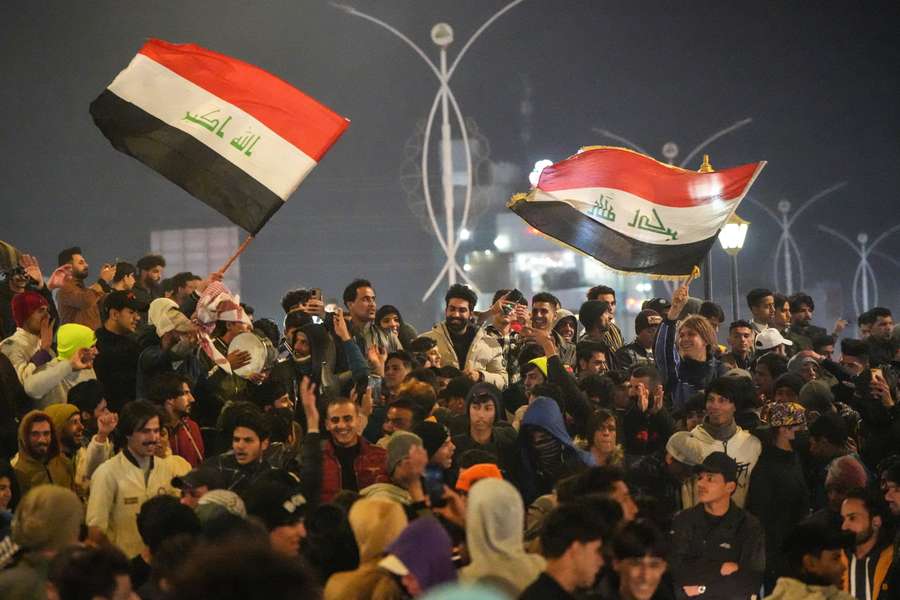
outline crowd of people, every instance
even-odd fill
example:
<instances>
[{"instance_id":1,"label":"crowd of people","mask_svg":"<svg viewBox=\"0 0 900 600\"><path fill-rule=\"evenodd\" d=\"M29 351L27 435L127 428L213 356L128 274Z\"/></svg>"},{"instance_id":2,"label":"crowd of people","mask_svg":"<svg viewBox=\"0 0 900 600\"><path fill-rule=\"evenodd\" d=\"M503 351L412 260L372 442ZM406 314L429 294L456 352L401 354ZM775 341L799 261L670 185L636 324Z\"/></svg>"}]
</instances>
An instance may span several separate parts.
<instances>
[{"instance_id":1,"label":"crowd of people","mask_svg":"<svg viewBox=\"0 0 900 600\"><path fill-rule=\"evenodd\" d=\"M541 599L881 599L900 598L900 332L889 309L875 306L857 318L855 338L843 319L827 330L814 324L815 302L810 296L754 289L747 296L748 319L728 322L717 304L691 297L686 283L667 298L648 299L634 318L635 339L623 339L615 290L598 284L570 312L550 293L501 289L481 308L473 290L457 283L446 290L444 319L420 333L391 305L379 303L372 282L356 278L344 288L341 305L327 308L319 288L287 290L282 299L283 321L259 318L222 284L222 274L167 273L162 255L104 265L94 283L80 247L64 249L52 274L45 276L35 258L2 243L0 300L0 598L109 599L300 598L396 600L404 598Z\"/></svg>"}]
</instances>

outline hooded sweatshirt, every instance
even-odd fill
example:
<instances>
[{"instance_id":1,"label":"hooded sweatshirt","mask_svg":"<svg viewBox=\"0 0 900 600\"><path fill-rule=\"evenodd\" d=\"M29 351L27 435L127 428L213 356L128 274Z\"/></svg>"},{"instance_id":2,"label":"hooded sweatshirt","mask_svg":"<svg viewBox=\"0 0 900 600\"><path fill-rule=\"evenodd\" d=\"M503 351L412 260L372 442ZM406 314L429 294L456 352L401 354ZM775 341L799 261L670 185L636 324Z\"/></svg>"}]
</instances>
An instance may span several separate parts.
<instances>
[{"instance_id":1,"label":"hooded sweatshirt","mask_svg":"<svg viewBox=\"0 0 900 600\"><path fill-rule=\"evenodd\" d=\"M711 435L708 424L704 422L694 428L691 432L691 437L700 442L704 447L702 453L704 457L717 451L725 453L737 462L738 468L737 487L732 497L732 501L743 509L748 492L751 474L760 456L762 447L758 438L738 426L734 425L734 433L724 440L717 439ZM697 478L692 476L682 487L683 507L687 509L699 503L697 492Z\"/></svg>"},{"instance_id":2,"label":"hooded sweatshirt","mask_svg":"<svg viewBox=\"0 0 900 600\"><path fill-rule=\"evenodd\" d=\"M450 536L435 518L422 517L413 521L387 549L387 553L399 560L410 573L415 576L423 592L442 584L455 581L457 576L452 559L452 542Z\"/></svg>"},{"instance_id":3,"label":"hooded sweatshirt","mask_svg":"<svg viewBox=\"0 0 900 600\"><path fill-rule=\"evenodd\" d=\"M42 484L53 484L72 489L74 482L74 467L71 461L61 455L56 429L50 419L51 436L50 444L45 463L30 454L28 447L27 436L35 420L39 417L51 418L47 414L41 411L35 410L26 414L20 423L18 437L19 451L11 461L23 496L33 487Z\"/></svg>"},{"instance_id":4,"label":"hooded sweatshirt","mask_svg":"<svg viewBox=\"0 0 900 600\"><path fill-rule=\"evenodd\" d=\"M550 492L557 481L564 476L572 474L586 466L596 466L596 461L592 454L577 447L565 427L559 406L555 400L547 397L537 397L532 402L522 419L518 440L522 465L520 477L520 489L526 502L532 502L536 497ZM561 446L560 473L541 473L541 466L533 463L530 453L531 448L530 431L535 428L539 428L554 438Z\"/></svg>"},{"instance_id":5,"label":"hooded sweatshirt","mask_svg":"<svg viewBox=\"0 0 900 600\"><path fill-rule=\"evenodd\" d=\"M466 514L466 537L471 563L461 570L461 580L474 583L485 578L500 578L519 594L538 577L547 564L541 556L525 553L523 536L524 508L521 496L511 483L498 479L485 479L476 483L472 488L468 498Z\"/></svg>"},{"instance_id":6,"label":"hooded sweatshirt","mask_svg":"<svg viewBox=\"0 0 900 600\"><path fill-rule=\"evenodd\" d=\"M363 498L354 503L348 515L349 522L359 549L360 565L356 570L336 573L329 578L323 594L324 600L346 600L354 595L349 591L355 588L354 583L364 578L363 573L368 573L382 558L388 546L395 541L408 524L404 509L396 502L379 498Z\"/></svg>"}]
</instances>

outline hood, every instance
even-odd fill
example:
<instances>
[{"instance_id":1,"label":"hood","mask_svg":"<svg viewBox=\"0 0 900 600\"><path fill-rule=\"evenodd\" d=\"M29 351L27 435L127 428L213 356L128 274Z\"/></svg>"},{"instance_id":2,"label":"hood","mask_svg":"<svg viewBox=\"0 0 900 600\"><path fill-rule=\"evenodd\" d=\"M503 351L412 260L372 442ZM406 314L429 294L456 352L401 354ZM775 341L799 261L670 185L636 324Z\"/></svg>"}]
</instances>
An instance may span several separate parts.
<instances>
[{"instance_id":1,"label":"hood","mask_svg":"<svg viewBox=\"0 0 900 600\"><path fill-rule=\"evenodd\" d=\"M45 412L37 410L33 410L28 413L22 418L18 431L18 444L20 455L26 457L31 460L38 460L32 456L28 450L26 439L26 435L35 419L42 416L50 419L51 427L51 440L48 455L48 459L54 458L60 454L59 445L55 427L50 416Z\"/></svg>"},{"instance_id":2,"label":"hood","mask_svg":"<svg viewBox=\"0 0 900 600\"><path fill-rule=\"evenodd\" d=\"M59 328L57 332L58 356L60 360L69 360L79 350L93 347L96 343L96 338L93 330L83 325L75 323L67 323Z\"/></svg>"},{"instance_id":3,"label":"hood","mask_svg":"<svg viewBox=\"0 0 900 600\"><path fill-rule=\"evenodd\" d=\"M596 463L593 455L578 448L567 431L565 427L561 411L557 402L550 398L541 396L537 398L530 404L521 421L520 437L527 426L540 427L554 437L561 443L577 453L583 463L593 467Z\"/></svg>"},{"instance_id":4,"label":"hood","mask_svg":"<svg viewBox=\"0 0 900 600\"><path fill-rule=\"evenodd\" d=\"M60 433L67 420L73 415L79 413L79 409L74 404L54 404L45 408L44 411L51 419L54 430L58 433Z\"/></svg>"},{"instance_id":5,"label":"hood","mask_svg":"<svg viewBox=\"0 0 900 600\"><path fill-rule=\"evenodd\" d=\"M575 329L575 334L573 339L577 340L579 336L579 326L580 324L575 314L566 309L560 308L556 314L556 319L552 327L555 332L557 326L565 320L569 320L573 325Z\"/></svg>"},{"instance_id":6,"label":"hood","mask_svg":"<svg viewBox=\"0 0 900 600\"><path fill-rule=\"evenodd\" d=\"M468 422L469 408L473 399L481 395L486 394L490 395L493 400L495 408L495 416L494 423L501 421L503 415L502 394L496 386L487 382L479 382L472 386L466 396L465 403L465 417Z\"/></svg>"},{"instance_id":7,"label":"hood","mask_svg":"<svg viewBox=\"0 0 900 600\"><path fill-rule=\"evenodd\" d=\"M388 548L388 553L398 559L409 573L414 574L424 592L432 588L444 583L455 581L457 576L452 560L452 542L446 530L433 518L422 517L413 521Z\"/></svg>"},{"instance_id":8,"label":"hood","mask_svg":"<svg viewBox=\"0 0 900 600\"><path fill-rule=\"evenodd\" d=\"M360 562L366 562L382 556L389 545L395 541L408 524L406 515L401 504L390 500L379 498L363 498L354 503L349 512L348 519L359 549L360 557Z\"/></svg>"},{"instance_id":9,"label":"hood","mask_svg":"<svg viewBox=\"0 0 900 600\"><path fill-rule=\"evenodd\" d=\"M471 562L463 571L466 580L478 580L488 577L499 577L511 583L520 592L539 576L545 565L545 561L540 556L525 553L523 527L525 513L522 496L512 484L501 479L482 479L472 486L468 498L466 510L466 540Z\"/></svg>"}]
</instances>

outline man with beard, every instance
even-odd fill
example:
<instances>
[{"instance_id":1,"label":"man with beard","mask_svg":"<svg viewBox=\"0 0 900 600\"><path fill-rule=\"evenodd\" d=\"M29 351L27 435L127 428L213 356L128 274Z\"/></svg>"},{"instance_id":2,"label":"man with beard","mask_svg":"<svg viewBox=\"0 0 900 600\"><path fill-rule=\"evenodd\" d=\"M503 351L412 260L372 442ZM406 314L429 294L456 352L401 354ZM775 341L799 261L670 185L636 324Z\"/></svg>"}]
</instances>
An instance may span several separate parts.
<instances>
[{"instance_id":1,"label":"man with beard","mask_svg":"<svg viewBox=\"0 0 900 600\"><path fill-rule=\"evenodd\" d=\"M5 265L0 274L0 339L11 336L15 331L17 326L12 313L11 304L13 297L26 291L34 291L42 295L48 303L51 319L54 323L58 323L59 319L51 292L45 284L38 262L33 256L25 254L20 257L17 264ZM10 249L11 260L15 260L18 252L10 246L0 240L0 249Z\"/></svg>"},{"instance_id":2,"label":"man with beard","mask_svg":"<svg viewBox=\"0 0 900 600\"><path fill-rule=\"evenodd\" d=\"M162 413L157 407L147 401L135 401L126 405L121 414L119 429L127 440L121 452L98 467L92 478L90 494L87 507L86 524L102 533L129 557L133 557L141 551L144 545L137 528L137 516L143 503L153 497L164 493L178 497L180 492L171 485L173 477L184 474L173 461L155 459L155 455L161 442Z\"/></svg>"},{"instance_id":3,"label":"man with beard","mask_svg":"<svg viewBox=\"0 0 900 600\"><path fill-rule=\"evenodd\" d=\"M11 463L15 471L21 494L25 495L31 488L43 484L55 484L72 490L74 481L71 463L61 454L58 438L51 418L47 413L35 410L28 413L23 417L19 427L19 451L13 458Z\"/></svg>"},{"instance_id":4,"label":"man with beard","mask_svg":"<svg viewBox=\"0 0 900 600\"><path fill-rule=\"evenodd\" d=\"M138 260L137 265L139 272L139 279L134 285L133 289L139 300L148 305L154 300L163 296L164 294L161 283L166 265L165 259L160 255L149 254Z\"/></svg>"},{"instance_id":5,"label":"man with beard","mask_svg":"<svg viewBox=\"0 0 900 600\"><path fill-rule=\"evenodd\" d=\"M891 335L894 328L894 321L890 310L883 307L875 307L868 311L869 315L873 319L869 337L865 340L868 346L869 354L869 362L871 366L876 367L889 364L893 361L896 350L891 340Z\"/></svg>"},{"instance_id":6,"label":"man with beard","mask_svg":"<svg viewBox=\"0 0 900 600\"><path fill-rule=\"evenodd\" d=\"M663 449L667 441L675 429L674 421L663 403L664 391L659 374L654 366L642 366L634 369L631 373L628 389L631 404L624 418L624 429L623 444L627 457L642 456L653 454Z\"/></svg>"},{"instance_id":7,"label":"man with beard","mask_svg":"<svg viewBox=\"0 0 900 600\"><path fill-rule=\"evenodd\" d=\"M501 389L505 388L509 380L503 360L502 348L496 338L487 334L483 328L476 327L470 323L477 300L477 296L470 288L461 284L453 284L445 295L445 321L435 325L433 329L422 336L436 340L442 364L458 368L474 382L489 382Z\"/></svg>"},{"instance_id":8,"label":"man with beard","mask_svg":"<svg viewBox=\"0 0 900 600\"><path fill-rule=\"evenodd\" d=\"M141 303L131 291L114 291L107 295L103 302L104 312L106 316L103 326L96 331L98 355L94 362L95 373L104 387L107 400L113 411L118 411L123 405L136 398L137 371L140 348L133 335L140 321L140 313L147 310L147 306Z\"/></svg>"},{"instance_id":9,"label":"man with beard","mask_svg":"<svg viewBox=\"0 0 900 600\"><path fill-rule=\"evenodd\" d=\"M98 303L104 294L104 284L110 284L115 274L115 269L113 265L105 264L100 271L100 280L89 287L85 287L85 281L89 275L89 266L84 257L80 247L71 247L60 252L58 258L58 264L64 275L64 280L57 294L57 301L60 317L60 324L77 323L84 325L94 330L100 327L101 323Z\"/></svg>"},{"instance_id":10,"label":"man with beard","mask_svg":"<svg viewBox=\"0 0 900 600\"><path fill-rule=\"evenodd\" d=\"M572 367L576 366L576 353L575 344L565 341L559 333L552 329L557 320L557 312L560 308L560 302L555 296L547 292L539 292L532 297L531 327L536 330L546 332L552 339L564 364ZM526 341L530 341L526 335Z\"/></svg>"},{"instance_id":11,"label":"man with beard","mask_svg":"<svg viewBox=\"0 0 900 600\"><path fill-rule=\"evenodd\" d=\"M889 588L886 577L893 561L894 549L884 503L875 495L863 488L849 490L841 506L842 530L854 534L854 549L848 560L849 566L843 589L859 600L868 600L891 597L897 592Z\"/></svg>"},{"instance_id":12,"label":"man with beard","mask_svg":"<svg viewBox=\"0 0 900 600\"><path fill-rule=\"evenodd\" d=\"M162 373L151 382L148 392L148 399L163 409L165 414L164 425L168 430L170 445L173 453L185 459L192 467L196 467L204 460L205 448L199 425L189 416L195 400L190 388L189 379L175 373Z\"/></svg>"},{"instance_id":13,"label":"man with beard","mask_svg":"<svg viewBox=\"0 0 900 600\"><path fill-rule=\"evenodd\" d=\"M621 331L615 323L615 315L617 303L615 291L610 287L602 285L598 285L591 288L587 293L587 301L599 301L606 302L610 308L610 318L607 330L603 333L598 341L604 342L611 350L611 352L616 352L623 346L624 342Z\"/></svg>"}]
</instances>

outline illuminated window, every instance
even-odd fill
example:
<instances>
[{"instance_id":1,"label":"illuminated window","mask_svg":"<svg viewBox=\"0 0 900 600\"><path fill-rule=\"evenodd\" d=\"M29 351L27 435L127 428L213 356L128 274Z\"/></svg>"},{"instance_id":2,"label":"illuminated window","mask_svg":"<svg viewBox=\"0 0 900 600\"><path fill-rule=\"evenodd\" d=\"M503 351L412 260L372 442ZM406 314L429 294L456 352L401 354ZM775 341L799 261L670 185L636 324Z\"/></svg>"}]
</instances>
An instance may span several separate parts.
<instances>
[{"instance_id":1,"label":"illuminated window","mask_svg":"<svg viewBox=\"0 0 900 600\"><path fill-rule=\"evenodd\" d=\"M160 230L151 232L151 252L163 255L167 261L166 276L170 276L180 272L189 271L204 278L210 273L220 268L240 245L238 227L219 227L215 228L203 228ZM240 294L240 257L231 266L225 274L224 284L235 294Z\"/></svg>"}]
</instances>

